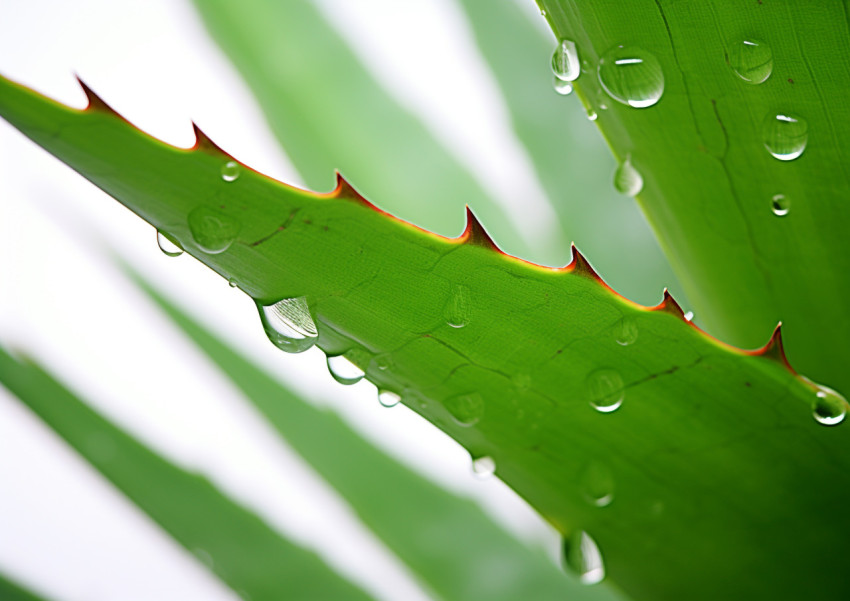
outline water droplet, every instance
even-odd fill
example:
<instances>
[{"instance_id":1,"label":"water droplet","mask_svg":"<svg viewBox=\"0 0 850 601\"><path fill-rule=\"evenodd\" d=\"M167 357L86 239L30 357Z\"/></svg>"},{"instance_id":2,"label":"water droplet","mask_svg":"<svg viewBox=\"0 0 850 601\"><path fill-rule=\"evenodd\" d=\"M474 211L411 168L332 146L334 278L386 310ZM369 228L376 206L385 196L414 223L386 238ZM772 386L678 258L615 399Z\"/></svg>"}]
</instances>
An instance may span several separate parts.
<instances>
[{"instance_id":1,"label":"water droplet","mask_svg":"<svg viewBox=\"0 0 850 601\"><path fill-rule=\"evenodd\" d=\"M541 9L540 12L541 16L545 17L546 15L547 14L545 9Z\"/></svg>"},{"instance_id":2,"label":"water droplet","mask_svg":"<svg viewBox=\"0 0 850 601\"><path fill-rule=\"evenodd\" d=\"M656 104L662 96L664 89L664 76L660 64L653 54L638 47L617 46L604 54L600 59L598 67L598 79L603 88L612 99L635 108L644 108Z\"/></svg>"},{"instance_id":3,"label":"water droplet","mask_svg":"<svg viewBox=\"0 0 850 601\"><path fill-rule=\"evenodd\" d=\"M315 344L318 335L316 326L310 314L307 302L304 297L284 299L273 304L265 306L257 304L264 329L271 342L280 349L290 353L299 353L307 350Z\"/></svg>"},{"instance_id":4,"label":"water droplet","mask_svg":"<svg viewBox=\"0 0 850 601\"><path fill-rule=\"evenodd\" d=\"M736 75L744 81L751 84L759 84L767 80L772 73L773 63L773 55L770 46L760 41L753 39L746 39L730 45L728 52L729 63Z\"/></svg>"},{"instance_id":5,"label":"water droplet","mask_svg":"<svg viewBox=\"0 0 850 601\"><path fill-rule=\"evenodd\" d=\"M445 401L445 407L459 425L468 427L476 424L482 418L484 411L484 400L478 392L459 395L452 397Z\"/></svg>"},{"instance_id":6,"label":"water droplet","mask_svg":"<svg viewBox=\"0 0 850 601\"><path fill-rule=\"evenodd\" d=\"M570 538L565 538L563 544L563 560L565 567L576 574L582 584L589 585L601 582L605 576L605 569L601 553L596 543L590 535L583 531L578 531Z\"/></svg>"},{"instance_id":7,"label":"water droplet","mask_svg":"<svg viewBox=\"0 0 850 601\"><path fill-rule=\"evenodd\" d=\"M472 471L476 477L483 479L491 477L496 472L496 465L494 459L488 455L486 456L481 456L472 460Z\"/></svg>"},{"instance_id":8,"label":"water droplet","mask_svg":"<svg viewBox=\"0 0 850 601\"><path fill-rule=\"evenodd\" d=\"M164 233L160 231L157 231L157 243L161 251L166 255L170 257L176 257L182 255L184 251L170 235Z\"/></svg>"},{"instance_id":9,"label":"water droplet","mask_svg":"<svg viewBox=\"0 0 850 601\"><path fill-rule=\"evenodd\" d=\"M614 497L614 479L607 467L599 462L593 461L586 466L582 471L579 478L581 493L587 502L598 507L604 507L610 505Z\"/></svg>"},{"instance_id":10,"label":"water droplet","mask_svg":"<svg viewBox=\"0 0 850 601\"><path fill-rule=\"evenodd\" d=\"M591 109L593 108L588 108L587 111L587 118L591 121L596 121L598 117L598 115L595 110Z\"/></svg>"},{"instance_id":11,"label":"water droplet","mask_svg":"<svg viewBox=\"0 0 850 601\"><path fill-rule=\"evenodd\" d=\"M209 552L204 549L200 548L196 548L192 550L192 552L198 560L202 563L209 569L214 569L214 560L212 556Z\"/></svg>"},{"instance_id":12,"label":"water droplet","mask_svg":"<svg viewBox=\"0 0 850 601\"><path fill-rule=\"evenodd\" d=\"M790 201L784 194L775 194L771 200L771 209L774 215L782 217L788 214L790 210Z\"/></svg>"},{"instance_id":13,"label":"water droplet","mask_svg":"<svg viewBox=\"0 0 850 601\"><path fill-rule=\"evenodd\" d=\"M385 407L390 408L398 405L401 399L397 393L387 390L379 390L378 395L378 399L380 404Z\"/></svg>"},{"instance_id":14,"label":"water droplet","mask_svg":"<svg viewBox=\"0 0 850 601\"><path fill-rule=\"evenodd\" d=\"M615 330L615 338L618 344L625 346L631 345L637 340L639 332L636 319L631 316L624 316L617 324Z\"/></svg>"},{"instance_id":15,"label":"water droplet","mask_svg":"<svg viewBox=\"0 0 850 601\"><path fill-rule=\"evenodd\" d=\"M228 279L228 285L233 288L236 288L238 285L236 278L232 277Z\"/></svg>"},{"instance_id":16,"label":"water droplet","mask_svg":"<svg viewBox=\"0 0 850 601\"><path fill-rule=\"evenodd\" d=\"M553 82L555 92L559 94L565 96L571 94L573 90L572 84L570 82L562 80L557 77L553 77L554 83Z\"/></svg>"},{"instance_id":17,"label":"water droplet","mask_svg":"<svg viewBox=\"0 0 850 601\"><path fill-rule=\"evenodd\" d=\"M694 316L694 312L692 311L687 311L689 312L684 313L683 318L684 316L685 321L691 322L693 320Z\"/></svg>"},{"instance_id":18,"label":"water droplet","mask_svg":"<svg viewBox=\"0 0 850 601\"><path fill-rule=\"evenodd\" d=\"M643 187L643 178L631 162L630 157L627 155L625 159L617 168L614 175L614 185L616 190L621 193L633 197L640 193Z\"/></svg>"},{"instance_id":19,"label":"water droplet","mask_svg":"<svg viewBox=\"0 0 850 601\"><path fill-rule=\"evenodd\" d=\"M222 165L221 171L221 175L222 179L226 182L231 182L235 181L239 177L241 170L240 165L235 161L229 161Z\"/></svg>"},{"instance_id":20,"label":"water droplet","mask_svg":"<svg viewBox=\"0 0 850 601\"><path fill-rule=\"evenodd\" d=\"M450 297L447 302L444 308L444 316L447 322L451 327L458 328L466 326L469 322L471 310L470 305L470 290L467 286L461 285L453 285Z\"/></svg>"},{"instance_id":21,"label":"water droplet","mask_svg":"<svg viewBox=\"0 0 850 601\"><path fill-rule=\"evenodd\" d=\"M816 393L813 408L813 415L817 422L824 425L831 426L841 423L845 418L847 411L847 401L841 394L832 389L818 384L818 389Z\"/></svg>"},{"instance_id":22,"label":"water droplet","mask_svg":"<svg viewBox=\"0 0 850 601\"><path fill-rule=\"evenodd\" d=\"M377 355L374 359L375 366L381 371L385 371L390 368L394 366L394 361L390 353L382 353L384 354Z\"/></svg>"},{"instance_id":23,"label":"water droplet","mask_svg":"<svg viewBox=\"0 0 850 601\"><path fill-rule=\"evenodd\" d=\"M590 399L590 404L598 411L604 413L609 413L617 410L622 404L624 397L624 384L622 378L618 372L612 369L599 369L589 375L587 381L587 387Z\"/></svg>"},{"instance_id":24,"label":"water droplet","mask_svg":"<svg viewBox=\"0 0 850 601\"><path fill-rule=\"evenodd\" d=\"M798 116L784 113L783 114L769 115L763 122L763 133L764 145L773 157L783 161L794 160L802 154L806 147L808 136L808 126L806 120Z\"/></svg>"},{"instance_id":25,"label":"water droplet","mask_svg":"<svg viewBox=\"0 0 850 601\"><path fill-rule=\"evenodd\" d=\"M551 61L551 67L554 74L558 79L569 82L576 80L579 76L580 72L580 66L575 43L569 40L561 40L554 52Z\"/></svg>"},{"instance_id":26,"label":"water droplet","mask_svg":"<svg viewBox=\"0 0 850 601\"><path fill-rule=\"evenodd\" d=\"M240 223L235 219L217 210L207 207L199 207L190 212L188 219L189 228L195 242L201 250L209 254L217 254L226 251L234 241L240 229Z\"/></svg>"},{"instance_id":27,"label":"water droplet","mask_svg":"<svg viewBox=\"0 0 850 601\"><path fill-rule=\"evenodd\" d=\"M344 354L327 357L327 366L330 373L335 380L344 385L352 385L357 383L365 376L365 372L356 363L355 355L349 351Z\"/></svg>"}]
</instances>

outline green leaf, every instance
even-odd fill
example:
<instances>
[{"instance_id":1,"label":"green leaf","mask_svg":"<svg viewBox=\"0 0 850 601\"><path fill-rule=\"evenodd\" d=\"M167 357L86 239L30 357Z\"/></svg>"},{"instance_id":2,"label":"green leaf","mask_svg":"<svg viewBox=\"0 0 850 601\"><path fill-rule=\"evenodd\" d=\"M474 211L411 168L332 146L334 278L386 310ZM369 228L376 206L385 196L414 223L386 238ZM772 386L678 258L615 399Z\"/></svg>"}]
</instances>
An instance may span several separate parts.
<instances>
[{"instance_id":1,"label":"green leaf","mask_svg":"<svg viewBox=\"0 0 850 601\"><path fill-rule=\"evenodd\" d=\"M516 2L482 2L478 0L463 0L462 4L479 45L497 80L511 114L512 123L518 137L526 147L553 206L558 212L565 236L594 259L594 266L610 285L632 301L649 302L655 300L666 285L678 298L680 288L645 219L632 199L616 192L612 182L616 164L603 140L587 117L576 94L561 97L553 89L550 59L554 43L549 36L543 36Z\"/></svg>"},{"instance_id":2,"label":"green leaf","mask_svg":"<svg viewBox=\"0 0 850 601\"><path fill-rule=\"evenodd\" d=\"M0 382L14 394L95 468L187 549L211 559L211 571L235 591L251 599L370 599L364 592L335 573L314 554L281 537L259 518L223 495L205 478L182 470L162 458L96 413L37 365L16 360L0 347Z\"/></svg>"},{"instance_id":3,"label":"green leaf","mask_svg":"<svg viewBox=\"0 0 850 601\"><path fill-rule=\"evenodd\" d=\"M190 337L254 404L292 447L347 500L363 521L426 585L443 599L505 601L527 598L539 600L552 599L597 600L617 598L603 588L586 588L551 564L542 553L532 551L509 535L487 517L475 503L447 492L394 460L360 436L335 414L311 406L228 346L159 293L147 281L131 273L138 283L186 335Z\"/></svg>"},{"instance_id":4,"label":"green leaf","mask_svg":"<svg viewBox=\"0 0 850 601\"><path fill-rule=\"evenodd\" d=\"M169 231L186 250L264 304L294 297L285 310L309 307L310 315L297 314L303 325L318 325L318 345L331 356L356 348L372 360L358 360L370 380L443 429L477 457L493 461L497 473L572 542L567 556L575 566L598 545L610 579L635 599L806 599L814 583L826 599L850 596L850 581L824 562L850 552L848 428L822 426L812 416L814 405L843 417L848 404L795 375L785 364L778 333L759 353L746 353L719 343L688 322L670 296L654 309L639 307L609 291L578 253L566 269L541 268L499 253L470 214L466 233L455 241L433 235L379 213L341 180L334 194L316 195L281 185L244 167L235 181L222 181L220 171L229 159L202 136L196 149L177 150L136 131L91 95L92 109L73 111L5 80L0 81L0 115L157 227ZM590 578L600 576L593 562L583 562Z\"/></svg>"},{"instance_id":5,"label":"green leaf","mask_svg":"<svg viewBox=\"0 0 850 601\"><path fill-rule=\"evenodd\" d=\"M37 596L33 593L23 588L14 582L8 579L2 574L0 574L0 598L4 601L45 601L45 598Z\"/></svg>"},{"instance_id":6,"label":"green leaf","mask_svg":"<svg viewBox=\"0 0 850 601\"><path fill-rule=\"evenodd\" d=\"M523 239L498 204L492 201L468 172L436 141L423 124L383 90L310 1L298 0L206 0L195 4L209 30L237 67L260 104L272 129L310 189L324 190L332 188L334 168L373 198L380 198L382 208L431 231L451 236L461 229L463 203L469 204L506 247L519 256L558 261L565 249L553 241Z\"/></svg>"},{"instance_id":7,"label":"green leaf","mask_svg":"<svg viewBox=\"0 0 850 601\"><path fill-rule=\"evenodd\" d=\"M807 3L714 1L710 2L574 2L543 0L539 2L557 36L575 41L582 59L594 66L607 51L623 44L627 53L636 47L657 57L664 76L663 96L655 106L639 110L611 100L591 73L575 83L590 104L606 99L611 106L597 122L619 158L630 154L633 165L644 174L645 187L638 199L656 230L701 319L715 334L734 344L754 346L779 319L783 321L789 356L801 371L844 392L850 390L850 326L846 300L850 294L850 250L846 233L850 220L850 175L844 140L850 138L849 66L842 51L850 45L846 4L839 2L821 3L816 9ZM808 123L808 145L795 160L776 160L765 147L766 131L783 131L776 115L796 116ZM773 72L762 84L746 83L731 67L747 50L742 43L754 40L770 51ZM782 194L791 205L787 216L773 215L772 206L774 196ZM767 64L767 57L752 56L755 66ZM785 141L800 142L803 138L788 136Z\"/></svg>"}]
</instances>

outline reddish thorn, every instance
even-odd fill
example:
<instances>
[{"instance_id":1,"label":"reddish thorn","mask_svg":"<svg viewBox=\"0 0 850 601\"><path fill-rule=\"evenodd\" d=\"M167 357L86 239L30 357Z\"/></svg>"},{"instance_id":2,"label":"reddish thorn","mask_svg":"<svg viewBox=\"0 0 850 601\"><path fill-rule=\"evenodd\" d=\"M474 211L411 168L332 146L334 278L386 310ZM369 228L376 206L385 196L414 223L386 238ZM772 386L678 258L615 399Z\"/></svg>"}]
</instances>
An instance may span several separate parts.
<instances>
[{"instance_id":1,"label":"reddish thorn","mask_svg":"<svg viewBox=\"0 0 850 601\"><path fill-rule=\"evenodd\" d=\"M464 231L461 236L461 242L483 247L499 251L497 246L475 216L468 205L466 207L466 226Z\"/></svg>"},{"instance_id":2,"label":"reddish thorn","mask_svg":"<svg viewBox=\"0 0 850 601\"><path fill-rule=\"evenodd\" d=\"M206 135L197 125L193 120L192 125L196 140L192 150L203 150L221 154L227 157L232 158L228 153L223 150Z\"/></svg>"},{"instance_id":3,"label":"reddish thorn","mask_svg":"<svg viewBox=\"0 0 850 601\"><path fill-rule=\"evenodd\" d=\"M675 316L688 323L684 316L684 312L680 306L675 300L666 288L664 290L662 302L651 310L656 311L661 311Z\"/></svg>"},{"instance_id":4,"label":"reddish thorn","mask_svg":"<svg viewBox=\"0 0 850 601\"><path fill-rule=\"evenodd\" d=\"M335 171L336 181L336 186L331 195L334 198L353 200L354 201L365 205L371 208L375 206L353 188L353 187L342 175L339 171Z\"/></svg>"},{"instance_id":5,"label":"reddish thorn","mask_svg":"<svg viewBox=\"0 0 850 601\"><path fill-rule=\"evenodd\" d=\"M77 74L74 75L85 94L88 102L86 110L97 111L103 111L117 116L123 120L121 116L98 96Z\"/></svg>"},{"instance_id":6,"label":"reddish thorn","mask_svg":"<svg viewBox=\"0 0 850 601\"><path fill-rule=\"evenodd\" d=\"M764 357L778 362L786 367L793 372L796 373L791 366L786 357L783 344L781 332L781 320L777 325L765 346L751 353L752 355Z\"/></svg>"},{"instance_id":7,"label":"reddish thorn","mask_svg":"<svg viewBox=\"0 0 850 601\"><path fill-rule=\"evenodd\" d=\"M579 251L574 244L571 244L572 262L565 267L569 272L600 280L598 275L583 255Z\"/></svg>"}]
</instances>

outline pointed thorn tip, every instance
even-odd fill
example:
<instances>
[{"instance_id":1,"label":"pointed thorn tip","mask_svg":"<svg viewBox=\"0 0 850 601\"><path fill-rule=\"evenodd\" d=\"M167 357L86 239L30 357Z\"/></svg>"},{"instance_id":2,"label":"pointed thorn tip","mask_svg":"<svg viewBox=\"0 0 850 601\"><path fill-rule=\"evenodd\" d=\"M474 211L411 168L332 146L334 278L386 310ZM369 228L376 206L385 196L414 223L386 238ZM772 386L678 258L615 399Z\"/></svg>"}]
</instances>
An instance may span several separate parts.
<instances>
[{"instance_id":1,"label":"pointed thorn tip","mask_svg":"<svg viewBox=\"0 0 850 601\"><path fill-rule=\"evenodd\" d=\"M353 187L338 170L335 170L336 186L334 190L331 194L335 198L351 200L362 204L371 208L375 208L374 205L353 188Z\"/></svg>"},{"instance_id":2,"label":"pointed thorn tip","mask_svg":"<svg viewBox=\"0 0 850 601\"><path fill-rule=\"evenodd\" d=\"M571 244L572 262L566 267L570 272L596 279L600 279L598 275L584 256L574 244Z\"/></svg>"},{"instance_id":3,"label":"pointed thorn tip","mask_svg":"<svg viewBox=\"0 0 850 601\"><path fill-rule=\"evenodd\" d=\"M120 117L120 115L100 98L80 77L76 72L74 75L78 83L82 89L88 101L88 105L85 110L97 110L106 112Z\"/></svg>"},{"instance_id":4,"label":"pointed thorn tip","mask_svg":"<svg viewBox=\"0 0 850 601\"><path fill-rule=\"evenodd\" d=\"M665 287L663 294L663 300L653 310L664 312L676 316L687 323L691 323L685 318L685 314L682 308L669 292L670 291Z\"/></svg>"},{"instance_id":5,"label":"pointed thorn tip","mask_svg":"<svg viewBox=\"0 0 850 601\"><path fill-rule=\"evenodd\" d=\"M497 246L476 217L468 205L466 207L466 226L461 238L464 243L480 246L496 250L499 250Z\"/></svg>"},{"instance_id":6,"label":"pointed thorn tip","mask_svg":"<svg viewBox=\"0 0 850 601\"><path fill-rule=\"evenodd\" d=\"M196 140L193 150L205 150L224 155L225 157L232 158L229 154L222 149L205 134L193 120L192 125Z\"/></svg>"},{"instance_id":7,"label":"pointed thorn tip","mask_svg":"<svg viewBox=\"0 0 850 601\"><path fill-rule=\"evenodd\" d=\"M777 361L792 371L794 371L787 359L784 349L781 330L782 322L779 321L766 345L752 354Z\"/></svg>"}]
</instances>

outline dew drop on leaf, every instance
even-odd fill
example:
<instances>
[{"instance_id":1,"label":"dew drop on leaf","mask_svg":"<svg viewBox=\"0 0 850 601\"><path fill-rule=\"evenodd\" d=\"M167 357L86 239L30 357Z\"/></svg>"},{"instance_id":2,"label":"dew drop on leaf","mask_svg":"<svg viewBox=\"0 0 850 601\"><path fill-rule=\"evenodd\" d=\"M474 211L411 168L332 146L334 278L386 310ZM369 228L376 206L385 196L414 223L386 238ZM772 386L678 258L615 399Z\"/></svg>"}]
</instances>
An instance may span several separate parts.
<instances>
[{"instance_id":1,"label":"dew drop on leaf","mask_svg":"<svg viewBox=\"0 0 850 601\"><path fill-rule=\"evenodd\" d=\"M598 411L602 413L609 413L617 410L622 404L624 397L624 384L621 376L616 370L610 369L600 369L591 373L587 379L587 391L589 395L591 405Z\"/></svg>"},{"instance_id":2,"label":"dew drop on leaf","mask_svg":"<svg viewBox=\"0 0 850 601\"><path fill-rule=\"evenodd\" d=\"M781 217L787 215L790 210L790 201L784 194L776 194L771 199L771 209L774 215Z\"/></svg>"},{"instance_id":3,"label":"dew drop on leaf","mask_svg":"<svg viewBox=\"0 0 850 601\"><path fill-rule=\"evenodd\" d=\"M283 299L271 305L257 304L264 329L271 342L281 350L291 353L299 353L307 350L315 344L318 335L316 326L310 314L307 302L304 297Z\"/></svg>"},{"instance_id":4,"label":"dew drop on leaf","mask_svg":"<svg viewBox=\"0 0 850 601\"><path fill-rule=\"evenodd\" d=\"M616 46L604 54L600 59L597 71L600 84L609 96L619 102L635 108L644 108L656 104L662 96L664 89L664 76L660 64L655 56L639 47Z\"/></svg>"},{"instance_id":5,"label":"dew drop on leaf","mask_svg":"<svg viewBox=\"0 0 850 601\"><path fill-rule=\"evenodd\" d=\"M692 311L687 311L683 316L685 320L685 321L690 322L693 320L694 316L694 312Z\"/></svg>"},{"instance_id":6,"label":"dew drop on leaf","mask_svg":"<svg viewBox=\"0 0 850 601\"><path fill-rule=\"evenodd\" d=\"M572 84L570 82L559 79L557 76L553 78L553 83L555 92L559 94L565 96L571 94L573 90Z\"/></svg>"},{"instance_id":7,"label":"dew drop on leaf","mask_svg":"<svg viewBox=\"0 0 850 601\"><path fill-rule=\"evenodd\" d=\"M625 159L617 168L614 175L614 184L615 188L619 193L634 197L640 193L643 187L643 178L631 162L630 158L628 155Z\"/></svg>"},{"instance_id":8,"label":"dew drop on leaf","mask_svg":"<svg viewBox=\"0 0 850 601\"><path fill-rule=\"evenodd\" d=\"M240 229L240 223L235 219L217 210L203 206L195 209L189 213L188 224L193 239L200 249L209 254L217 254L226 251L234 241Z\"/></svg>"},{"instance_id":9,"label":"dew drop on leaf","mask_svg":"<svg viewBox=\"0 0 850 601\"><path fill-rule=\"evenodd\" d=\"M383 353L377 356L373 359L376 368L382 371L386 371L394 366L394 361L390 353Z\"/></svg>"},{"instance_id":10,"label":"dew drop on leaf","mask_svg":"<svg viewBox=\"0 0 850 601\"><path fill-rule=\"evenodd\" d=\"M238 179L241 171L240 165L235 161L227 161L221 168L221 178L226 182L232 182Z\"/></svg>"},{"instance_id":11,"label":"dew drop on leaf","mask_svg":"<svg viewBox=\"0 0 850 601\"><path fill-rule=\"evenodd\" d=\"M235 277L232 277L228 279L228 284L231 288L235 288L239 285Z\"/></svg>"},{"instance_id":12,"label":"dew drop on leaf","mask_svg":"<svg viewBox=\"0 0 850 601\"><path fill-rule=\"evenodd\" d=\"M728 54L729 63L735 74L744 81L751 84L759 84L767 80L772 73L773 65L773 55L770 46L763 42L753 39L745 39L729 45Z\"/></svg>"},{"instance_id":13,"label":"dew drop on leaf","mask_svg":"<svg viewBox=\"0 0 850 601\"><path fill-rule=\"evenodd\" d=\"M631 316L625 316L615 325L615 338L618 344L622 346L627 346L636 342L639 332L636 319Z\"/></svg>"},{"instance_id":14,"label":"dew drop on leaf","mask_svg":"<svg viewBox=\"0 0 850 601\"><path fill-rule=\"evenodd\" d=\"M602 556L597 544L590 535L583 531L578 531L568 538L564 538L563 545L563 562L566 568L576 574L582 584L589 585L601 582L605 576L605 570Z\"/></svg>"},{"instance_id":15,"label":"dew drop on leaf","mask_svg":"<svg viewBox=\"0 0 850 601\"><path fill-rule=\"evenodd\" d=\"M574 81L579 77L581 70L575 43L569 40L561 40L553 53L551 60L551 66L553 74L559 79L568 82Z\"/></svg>"},{"instance_id":16,"label":"dew drop on leaf","mask_svg":"<svg viewBox=\"0 0 850 601\"><path fill-rule=\"evenodd\" d=\"M588 120L592 121L596 121L598 117L598 115L595 110L591 109L593 108L588 108L586 113Z\"/></svg>"},{"instance_id":17,"label":"dew drop on leaf","mask_svg":"<svg viewBox=\"0 0 850 601\"><path fill-rule=\"evenodd\" d=\"M400 403L401 398L397 393L387 390L378 390L378 400L381 405L388 408L394 407Z\"/></svg>"},{"instance_id":18,"label":"dew drop on leaf","mask_svg":"<svg viewBox=\"0 0 850 601\"><path fill-rule=\"evenodd\" d=\"M332 377L341 384L346 385L352 385L362 380L365 375L365 371L357 365L357 361L359 353L354 350L344 354L327 357L327 367Z\"/></svg>"},{"instance_id":19,"label":"dew drop on leaf","mask_svg":"<svg viewBox=\"0 0 850 601\"><path fill-rule=\"evenodd\" d=\"M808 138L808 123L801 117L786 113L768 115L763 122L762 130L764 145L772 156L778 160L789 161L796 159L803 153L806 147Z\"/></svg>"},{"instance_id":20,"label":"dew drop on leaf","mask_svg":"<svg viewBox=\"0 0 850 601\"><path fill-rule=\"evenodd\" d=\"M157 243L161 251L166 255L170 257L176 257L182 255L184 251L169 235L157 230Z\"/></svg>"},{"instance_id":21,"label":"dew drop on leaf","mask_svg":"<svg viewBox=\"0 0 850 601\"><path fill-rule=\"evenodd\" d=\"M597 507L604 507L610 505L614 498L614 490L615 486L614 479L609 469L603 464L593 460L584 467L579 477L579 488L584 499L589 503Z\"/></svg>"},{"instance_id":22,"label":"dew drop on leaf","mask_svg":"<svg viewBox=\"0 0 850 601\"><path fill-rule=\"evenodd\" d=\"M471 310L471 296L470 289L464 285L453 285L450 296L444 308L444 316L449 326L456 328L460 328L465 326L469 323Z\"/></svg>"},{"instance_id":23,"label":"dew drop on leaf","mask_svg":"<svg viewBox=\"0 0 850 601\"><path fill-rule=\"evenodd\" d=\"M484 412L484 400L478 392L463 394L452 397L445 401L445 407L459 425L467 427L474 425L479 422Z\"/></svg>"},{"instance_id":24,"label":"dew drop on leaf","mask_svg":"<svg viewBox=\"0 0 850 601\"><path fill-rule=\"evenodd\" d=\"M472 464L472 470L474 475L479 478L483 479L491 477L496 472L496 464L492 457L485 455L473 459Z\"/></svg>"},{"instance_id":25,"label":"dew drop on leaf","mask_svg":"<svg viewBox=\"0 0 850 601\"><path fill-rule=\"evenodd\" d=\"M845 419L847 410L847 401L841 394L825 386L819 385L815 396L815 400L813 406L813 416L818 423L829 426L837 425Z\"/></svg>"}]
</instances>

